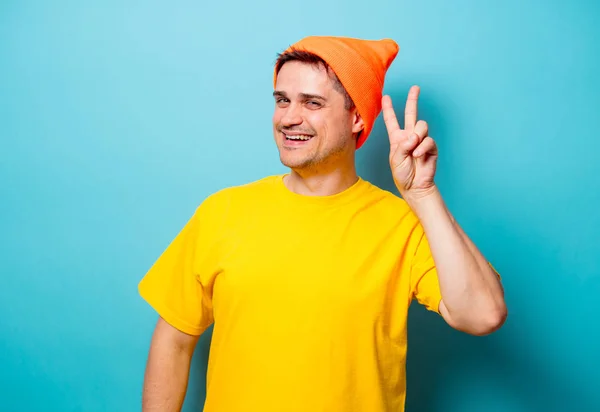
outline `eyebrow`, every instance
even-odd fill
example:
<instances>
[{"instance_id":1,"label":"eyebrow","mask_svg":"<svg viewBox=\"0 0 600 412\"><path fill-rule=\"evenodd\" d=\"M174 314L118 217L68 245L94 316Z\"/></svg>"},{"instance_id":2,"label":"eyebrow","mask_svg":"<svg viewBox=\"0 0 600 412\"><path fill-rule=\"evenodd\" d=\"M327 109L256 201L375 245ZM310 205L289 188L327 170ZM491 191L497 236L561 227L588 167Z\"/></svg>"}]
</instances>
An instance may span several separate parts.
<instances>
[{"instance_id":1,"label":"eyebrow","mask_svg":"<svg viewBox=\"0 0 600 412\"><path fill-rule=\"evenodd\" d=\"M305 93L300 93L299 96L302 100L316 99L324 101L327 101L327 99L321 95ZM287 94L283 91L277 91L277 90L273 92L273 96L276 97L287 97Z\"/></svg>"}]
</instances>

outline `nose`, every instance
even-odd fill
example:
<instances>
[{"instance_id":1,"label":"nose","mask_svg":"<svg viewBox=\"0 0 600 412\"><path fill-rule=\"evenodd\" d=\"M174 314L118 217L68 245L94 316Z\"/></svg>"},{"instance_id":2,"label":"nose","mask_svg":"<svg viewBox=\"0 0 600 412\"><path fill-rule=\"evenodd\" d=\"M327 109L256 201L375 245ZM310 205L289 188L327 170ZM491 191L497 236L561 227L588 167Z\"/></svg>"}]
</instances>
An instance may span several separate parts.
<instances>
[{"instance_id":1,"label":"nose","mask_svg":"<svg viewBox=\"0 0 600 412\"><path fill-rule=\"evenodd\" d=\"M292 103L285 109L285 111L281 119L281 125L285 127L289 127L299 125L301 124L303 120L301 114L301 106L296 104Z\"/></svg>"}]
</instances>

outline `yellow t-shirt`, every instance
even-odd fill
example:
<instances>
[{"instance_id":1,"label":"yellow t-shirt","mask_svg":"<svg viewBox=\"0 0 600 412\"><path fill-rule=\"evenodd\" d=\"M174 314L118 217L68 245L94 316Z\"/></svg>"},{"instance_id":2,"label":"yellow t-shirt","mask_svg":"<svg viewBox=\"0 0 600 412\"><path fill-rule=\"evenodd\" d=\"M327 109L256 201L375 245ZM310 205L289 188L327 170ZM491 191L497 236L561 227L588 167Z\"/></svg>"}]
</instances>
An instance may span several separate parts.
<instances>
[{"instance_id":1,"label":"yellow t-shirt","mask_svg":"<svg viewBox=\"0 0 600 412\"><path fill-rule=\"evenodd\" d=\"M406 381L407 315L411 300L415 298L430 310L437 312L441 296L434 262L420 222L402 199L361 179L342 193L323 197L299 195L288 190L278 174L245 185L224 189L208 197L139 284L139 292L165 320L183 332L198 335L214 322L207 377L206 412L398 412L404 410Z\"/></svg>"}]
</instances>

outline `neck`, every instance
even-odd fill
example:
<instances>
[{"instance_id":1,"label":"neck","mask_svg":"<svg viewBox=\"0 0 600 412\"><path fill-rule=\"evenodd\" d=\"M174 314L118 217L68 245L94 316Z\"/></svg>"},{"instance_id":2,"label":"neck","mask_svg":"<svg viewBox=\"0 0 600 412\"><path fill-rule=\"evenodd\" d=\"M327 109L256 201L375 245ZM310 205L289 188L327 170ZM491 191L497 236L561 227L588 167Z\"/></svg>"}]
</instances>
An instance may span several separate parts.
<instances>
[{"instance_id":1,"label":"neck","mask_svg":"<svg viewBox=\"0 0 600 412\"><path fill-rule=\"evenodd\" d=\"M327 196L339 193L347 189L357 182L358 177L353 163L350 167L344 168L339 168L328 171L314 171L296 170L292 169L290 174L283 180L288 189L298 194L309 196Z\"/></svg>"}]
</instances>

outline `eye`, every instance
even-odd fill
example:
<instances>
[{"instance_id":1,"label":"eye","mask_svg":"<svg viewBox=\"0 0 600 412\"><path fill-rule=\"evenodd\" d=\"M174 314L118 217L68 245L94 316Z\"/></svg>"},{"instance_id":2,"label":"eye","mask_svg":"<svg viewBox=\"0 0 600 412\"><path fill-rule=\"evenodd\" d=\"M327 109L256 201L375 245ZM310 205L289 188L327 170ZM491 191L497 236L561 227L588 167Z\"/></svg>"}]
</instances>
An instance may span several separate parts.
<instances>
[{"instance_id":1,"label":"eye","mask_svg":"<svg viewBox=\"0 0 600 412\"><path fill-rule=\"evenodd\" d=\"M308 100L307 105L312 108L317 108L321 107L321 104L319 102L315 101L309 101Z\"/></svg>"}]
</instances>

